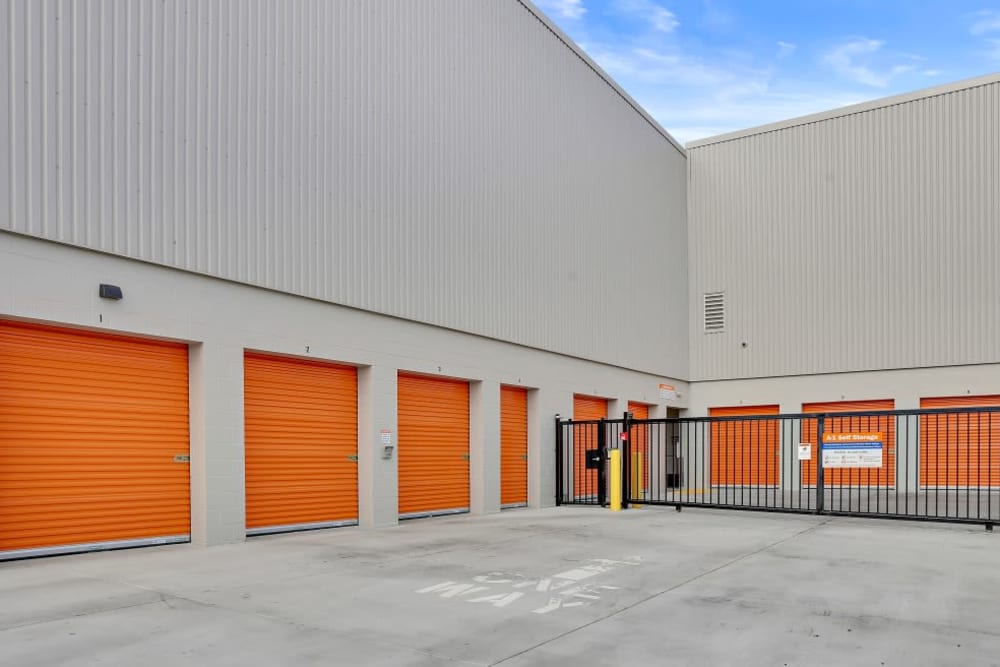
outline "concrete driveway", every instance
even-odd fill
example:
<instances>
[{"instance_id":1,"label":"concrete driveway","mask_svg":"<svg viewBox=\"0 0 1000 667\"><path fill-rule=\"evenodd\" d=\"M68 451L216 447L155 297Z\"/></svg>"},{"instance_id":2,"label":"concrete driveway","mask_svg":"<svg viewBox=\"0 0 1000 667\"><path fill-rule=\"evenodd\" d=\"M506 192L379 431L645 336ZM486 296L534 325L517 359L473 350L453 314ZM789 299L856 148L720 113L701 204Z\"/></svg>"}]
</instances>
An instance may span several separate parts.
<instances>
[{"instance_id":1,"label":"concrete driveway","mask_svg":"<svg viewBox=\"0 0 1000 667\"><path fill-rule=\"evenodd\" d=\"M380 530L343 529L258 538L243 544L205 549L183 545L0 564L0 665L406 665L901 665L1000 665L1000 536L977 527L700 510L639 509L616 514L593 508L555 508L416 521Z\"/></svg>"}]
</instances>

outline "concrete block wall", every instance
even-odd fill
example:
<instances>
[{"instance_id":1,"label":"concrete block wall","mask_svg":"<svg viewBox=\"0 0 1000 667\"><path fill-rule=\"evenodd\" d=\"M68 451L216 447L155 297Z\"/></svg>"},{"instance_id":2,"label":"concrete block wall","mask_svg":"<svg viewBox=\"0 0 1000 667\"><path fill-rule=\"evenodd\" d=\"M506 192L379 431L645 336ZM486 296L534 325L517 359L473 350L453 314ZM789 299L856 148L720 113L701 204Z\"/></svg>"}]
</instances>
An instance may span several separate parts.
<instances>
[{"instance_id":1,"label":"concrete block wall","mask_svg":"<svg viewBox=\"0 0 1000 667\"><path fill-rule=\"evenodd\" d=\"M501 384L528 387L529 506L554 504L554 414L571 417L575 392L609 398L609 416L618 417L630 400L651 403L653 416L686 406L687 385L679 379L652 375L432 326L0 231L0 316L189 342L190 372L192 541L206 545L240 541L245 537L243 382L244 349L352 364L359 368L359 521L362 526L389 526L397 521L397 455L383 459L379 431L389 429L397 446L396 385L399 370L470 381L470 511L479 514L500 511L499 397ZM97 297L100 282L121 285L125 299L114 303ZM664 381L678 387L679 399L667 402L658 398L658 384Z\"/></svg>"}]
</instances>

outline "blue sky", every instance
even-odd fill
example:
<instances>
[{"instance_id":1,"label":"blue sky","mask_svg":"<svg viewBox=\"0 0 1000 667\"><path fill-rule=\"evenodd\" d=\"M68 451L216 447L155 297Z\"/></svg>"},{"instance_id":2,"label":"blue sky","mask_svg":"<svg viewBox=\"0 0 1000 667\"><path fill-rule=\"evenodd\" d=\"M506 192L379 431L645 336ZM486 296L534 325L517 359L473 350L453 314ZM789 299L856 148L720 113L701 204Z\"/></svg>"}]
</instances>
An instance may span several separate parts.
<instances>
[{"instance_id":1,"label":"blue sky","mask_svg":"<svg viewBox=\"0 0 1000 667\"><path fill-rule=\"evenodd\" d=\"M1000 70L1000 0L965 1L895 0L813 0L758 2L715 0L535 0L538 6L681 142L936 85Z\"/></svg>"}]
</instances>

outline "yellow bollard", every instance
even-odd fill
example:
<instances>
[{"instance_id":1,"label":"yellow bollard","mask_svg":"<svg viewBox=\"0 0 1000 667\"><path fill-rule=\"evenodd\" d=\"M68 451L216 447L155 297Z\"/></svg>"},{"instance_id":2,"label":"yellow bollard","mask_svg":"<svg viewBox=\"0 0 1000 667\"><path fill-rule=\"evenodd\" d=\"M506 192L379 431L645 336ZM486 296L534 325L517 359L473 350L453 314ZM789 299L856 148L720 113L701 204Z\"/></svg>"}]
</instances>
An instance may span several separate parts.
<instances>
[{"instance_id":1,"label":"yellow bollard","mask_svg":"<svg viewBox=\"0 0 1000 667\"><path fill-rule=\"evenodd\" d=\"M610 507L612 511L621 511L622 507L622 458L620 449L611 449L609 453L610 498Z\"/></svg>"},{"instance_id":2,"label":"yellow bollard","mask_svg":"<svg viewBox=\"0 0 1000 667\"><path fill-rule=\"evenodd\" d=\"M631 456L632 466L630 479L634 498L638 494L645 491L643 483L643 458L641 452L636 452Z\"/></svg>"}]
</instances>

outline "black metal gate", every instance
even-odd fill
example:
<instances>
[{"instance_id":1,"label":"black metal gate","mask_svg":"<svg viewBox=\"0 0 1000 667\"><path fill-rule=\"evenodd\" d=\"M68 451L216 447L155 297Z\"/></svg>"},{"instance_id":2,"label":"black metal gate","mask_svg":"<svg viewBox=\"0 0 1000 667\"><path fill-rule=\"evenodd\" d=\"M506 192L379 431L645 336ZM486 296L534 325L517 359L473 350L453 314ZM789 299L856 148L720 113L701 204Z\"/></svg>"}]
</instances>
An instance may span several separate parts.
<instances>
[{"instance_id":1,"label":"black metal gate","mask_svg":"<svg viewBox=\"0 0 1000 667\"><path fill-rule=\"evenodd\" d=\"M990 529L1000 518L1000 408L968 408L634 420L627 412L622 418L593 421L556 420L556 504L607 505L608 450L615 447L622 448L622 483L624 504L687 506L960 522L983 523Z\"/></svg>"}]
</instances>

